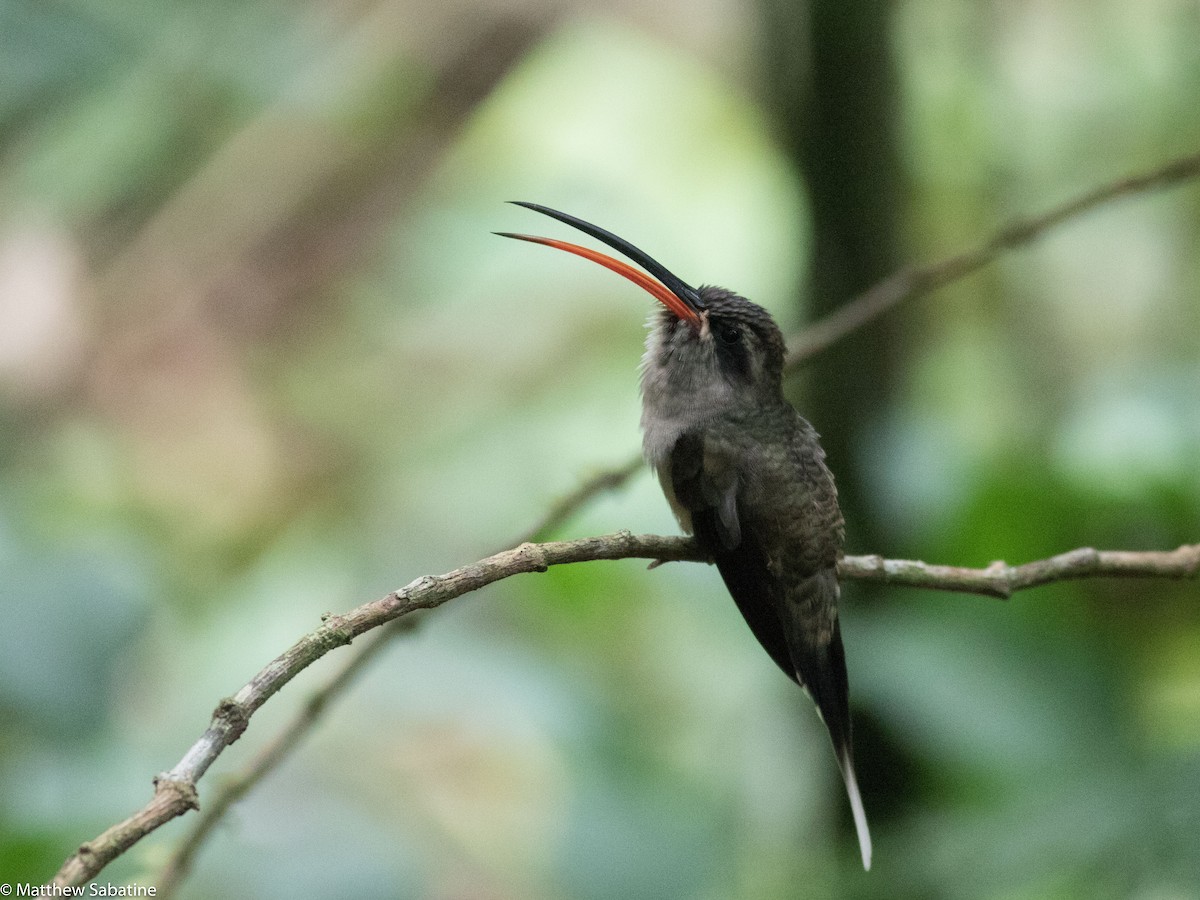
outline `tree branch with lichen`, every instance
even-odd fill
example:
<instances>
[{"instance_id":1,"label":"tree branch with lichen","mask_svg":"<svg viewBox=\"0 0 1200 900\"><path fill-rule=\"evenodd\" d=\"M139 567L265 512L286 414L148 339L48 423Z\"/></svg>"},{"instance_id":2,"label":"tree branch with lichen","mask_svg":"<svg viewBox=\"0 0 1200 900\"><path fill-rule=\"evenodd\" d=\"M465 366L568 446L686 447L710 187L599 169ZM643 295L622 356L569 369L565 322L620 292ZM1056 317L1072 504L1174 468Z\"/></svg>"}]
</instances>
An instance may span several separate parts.
<instances>
[{"instance_id":1,"label":"tree branch with lichen","mask_svg":"<svg viewBox=\"0 0 1200 900\"><path fill-rule=\"evenodd\" d=\"M220 701L208 728L172 770L156 776L154 797L143 809L83 845L64 864L52 883L76 886L94 878L106 865L142 838L177 816L198 808L196 784L220 754L243 734L255 712L302 670L335 649L376 628L423 609L430 609L514 575L546 571L553 566L595 561L640 558L657 562L706 561L697 544L689 537L621 533L538 544L526 543L438 576L424 576L395 591L341 615L332 615L269 663L235 694ZM1168 551L1098 551L1086 548L1015 567L996 562L982 570L863 556L845 557L839 566L839 578L1003 597L1056 581L1092 577L1195 578L1200 570L1200 543Z\"/></svg>"}]
</instances>

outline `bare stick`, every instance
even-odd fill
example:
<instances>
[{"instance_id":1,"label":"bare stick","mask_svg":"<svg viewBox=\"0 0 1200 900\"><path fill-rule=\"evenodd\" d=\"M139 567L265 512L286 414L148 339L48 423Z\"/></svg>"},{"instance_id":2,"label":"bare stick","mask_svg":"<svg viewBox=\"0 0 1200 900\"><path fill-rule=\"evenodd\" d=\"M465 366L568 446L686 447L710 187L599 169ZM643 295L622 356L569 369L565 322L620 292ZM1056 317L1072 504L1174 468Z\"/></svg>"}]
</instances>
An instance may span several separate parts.
<instances>
[{"instance_id":1,"label":"bare stick","mask_svg":"<svg viewBox=\"0 0 1200 900\"><path fill-rule=\"evenodd\" d=\"M1079 548L1047 559L1016 566L995 562L983 569L928 564L920 561L891 560L876 556L845 557L839 565L839 577L845 580L877 581L893 585L975 594L1007 599L1015 592L1059 581L1096 577L1195 578L1200 570L1200 544L1182 546L1173 551L1100 551L1090 548Z\"/></svg>"},{"instance_id":2,"label":"bare stick","mask_svg":"<svg viewBox=\"0 0 1200 900\"><path fill-rule=\"evenodd\" d=\"M627 460L623 465L602 471L583 482L573 491L553 504L544 516L520 536L516 544L544 539L550 533L561 525L579 509L601 494L621 489L643 466L642 456L638 454Z\"/></svg>"},{"instance_id":3,"label":"bare stick","mask_svg":"<svg viewBox=\"0 0 1200 900\"><path fill-rule=\"evenodd\" d=\"M157 882L161 898L172 896L191 868L193 860L228 810L287 757L316 725L329 702L346 689L371 660L399 633L411 631L412 617L396 620L388 625L368 644L358 648L340 672L324 686L311 694L297 715L239 772L223 779L222 783L200 813L199 818L160 871ZM636 456L619 469L602 472L553 505L547 513L514 544L521 544L538 539L559 526L575 510L600 493L620 489L642 466L641 456Z\"/></svg>"},{"instance_id":4,"label":"bare stick","mask_svg":"<svg viewBox=\"0 0 1200 900\"><path fill-rule=\"evenodd\" d=\"M1175 185L1200 175L1200 152L1172 161L1153 170L1110 182L1076 197L1039 215L1013 219L976 247L926 265L905 268L882 280L790 339L785 371L791 371L851 333L904 301L927 294L986 266L1006 251L1029 244L1050 230L1113 200Z\"/></svg>"},{"instance_id":5,"label":"bare stick","mask_svg":"<svg viewBox=\"0 0 1200 900\"><path fill-rule=\"evenodd\" d=\"M172 770L155 778L155 795L143 809L80 847L64 864L53 881L57 886L84 884L142 837L197 805L196 783L220 754L244 732L254 712L303 669L332 650L375 628L420 609L432 609L450 600L516 574L546 571L550 566L596 560L642 558L660 561L704 561L704 556L691 538L622 533L540 544L524 544L442 575L420 577L405 587L339 616L331 616L265 667L233 696L218 703L211 725ZM1097 551L1086 548L1013 568L997 562L985 569L970 569L869 557L846 557L839 568L840 577L1005 597L1016 591L1060 580L1102 576L1172 578L1194 578L1200 570L1200 543L1168 552Z\"/></svg>"},{"instance_id":6,"label":"bare stick","mask_svg":"<svg viewBox=\"0 0 1200 900\"><path fill-rule=\"evenodd\" d=\"M220 787L202 811L188 834L177 847L161 871L157 880L158 896L164 898L173 896L179 885L189 872L195 857L229 809L265 777L287 758L319 720L330 702L347 689L362 671L395 637L412 631L417 621L415 616L395 620L377 631L369 642L358 648L338 673L321 688L310 695L297 715L266 745L261 749L244 769L232 777L224 778Z\"/></svg>"}]
</instances>

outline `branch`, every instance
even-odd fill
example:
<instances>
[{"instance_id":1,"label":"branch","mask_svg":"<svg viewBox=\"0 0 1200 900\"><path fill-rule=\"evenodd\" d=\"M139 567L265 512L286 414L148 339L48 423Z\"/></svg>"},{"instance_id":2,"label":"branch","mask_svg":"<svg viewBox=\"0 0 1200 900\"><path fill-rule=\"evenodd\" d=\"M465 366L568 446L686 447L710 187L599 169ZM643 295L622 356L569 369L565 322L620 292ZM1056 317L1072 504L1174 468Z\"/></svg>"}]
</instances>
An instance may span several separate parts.
<instances>
[{"instance_id":1,"label":"branch","mask_svg":"<svg viewBox=\"0 0 1200 900\"><path fill-rule=\"evenodd\" d=\"M310 695L294 718L266 745L262 748L242 771L231 777L223 778L221 785L199 816L188 834L175 849L157 878L158 897L171 897L189 872L195 857L229 809L289 756L307 734L312 730L331 701L346 690L371 661L398 636L411 632L418 621L414 616L395 620L377 631L370 641L362 646L325 685Z\"/></svg>"},{"instance_id":2,"label":"branch","mask_svg":"<svg viewBox=\"0 0 1200 900\"><path fill-rule=\"evenodd\" d=\"M340 616L332 616L267 665L234 695L219 702L209 727L171 771L156 775L154 797L143 809L80 846L55 876L55 885L79 885L93 878L107 865L144 836L191 809L198 809L196 784L220 754L243 734L252 715L272 696L308 665L370 630L420 609L434 608L454 598L515 574L546 570L549 566L591 560L638 557L674 561L701 558L698 549L688 537L633 536L627 533L544 544L524 544L446 574L419 578L405 587Z\"/></svg>"},{"instance_id":3,"label":"branch","mask_svg":"<svg viewBox=\"0 0 1200 900\"><path fill-rule=\"evenodd\" d=\"M516 540L514 545L542 539L565 522L575 512L600 494L621 489L642 467L643 461L640 452L626 461L623 465L602 471L583 482L573 491L553 504L546 514Z\"/></svg>"},{"instance_id":4,"label":"branch","mask_svg":"<svg viewBox=\"0 0 1200 900\"><path fill-rule=\"evenodd\" d=\"M1079 548L1047 559L1015 566L998 561L982 569L929 564L917 561L885 559L876 555L844 558L839 565L839 577L844 580L856 580L885 583L893 585L975 594L1007 599L1015 592L1055 582L1095 577L1171 578L1177 579L1196 578L1200 570L1200 544L1182 546L1172 551L1100 551L1090 548Z\"/></svg>"},{"instance_id":5,"label":"branch","mask_svg":"<svg viewBox=\"0 0 1200 900\"><path fill-rule=\"evenodd\" d=\"M79 885L95 877L106 865L150 832L197 805L196 783L225 748L242 736L253 713L297 674L330 651L375 628L419 610L435 608L452 599L517 574L546 571L550 566L588 561L640 558L658 561L705 561L705 556L691 538L622 533L540 544L524 544L439 576L425 576L396 591L339 616L332 616L271 662L234 695L219 702L209 727L172 770L155 778L155 795L143 809L84 844L66 861L53 881L57 885ZM1007 597L1014 591L1062 580L1096 576L1194 578L1200 570L1200 543L1168 552L1144 552L1079 550L1014 568L997 562L985 569L969 569L881 559L876 556L844 558L838 572L842 578Z\"/></svg>"},{"instance_id":6,"label":"branch","mask_svg":"<svg viewBox=\"0 0 1200 900\"><path fill-rule=\"evenodd\" d=\"M903 302L929 293L983 268L1005 252L1031 243L1052 229L1113 200L1175 185L1200 175L1200 156L1199 152L1172 161L1152 170L1101 185L1039 215L1013 219L977 246L929 264L902 269L872 286L790 339L785 371L792 371L849 334Z\"/></svg>"}]
</instances>

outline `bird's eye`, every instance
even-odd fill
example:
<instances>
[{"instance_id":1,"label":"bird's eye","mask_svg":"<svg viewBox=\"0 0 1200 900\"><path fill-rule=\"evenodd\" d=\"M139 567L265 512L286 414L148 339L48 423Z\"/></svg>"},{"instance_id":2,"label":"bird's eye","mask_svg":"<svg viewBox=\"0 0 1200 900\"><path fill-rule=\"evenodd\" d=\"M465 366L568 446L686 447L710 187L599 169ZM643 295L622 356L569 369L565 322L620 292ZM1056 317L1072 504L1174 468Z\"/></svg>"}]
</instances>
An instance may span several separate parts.
<instances>
[{"instance_id":1,"label":"bird's eye","mask_svg":"<svg viewBox=\"0 0 1200 900\"><path fill-rule=\"evenodd\" d=\"M716 323L713 329L715 335L720 342L727 345L732 345L738 343L741 337L741 331L737 326L727 323Z\"/></svg>"}]
</instances>

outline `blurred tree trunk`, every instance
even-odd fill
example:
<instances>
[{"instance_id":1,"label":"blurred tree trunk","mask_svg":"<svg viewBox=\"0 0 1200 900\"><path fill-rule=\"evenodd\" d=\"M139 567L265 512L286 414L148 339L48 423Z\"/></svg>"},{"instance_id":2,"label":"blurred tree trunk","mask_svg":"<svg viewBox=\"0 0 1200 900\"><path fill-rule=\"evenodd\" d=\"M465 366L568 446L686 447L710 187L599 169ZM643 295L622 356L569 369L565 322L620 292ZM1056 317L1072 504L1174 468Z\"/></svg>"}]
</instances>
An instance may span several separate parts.
<instances>
[{"instance_id":1,"label":"blurred tree trunk","mask_svg":"<svg viewBox=\"0 0 1200 900\"><path fill-rule=\"evenodd\" d=\"M763 30L761 61L767 106L785 150L807 187L810 202L812 254L805 297L796 298L815 320L899 267L898 225L901 184L896 120L897 84L890 29L893 6L886 0L843 3L836 0L762 0ZM892 536L869 508L864 466L890 402L898 366L896 348L898 316L892 312L821 354L807 367L799 408L821 433L847 522L848 552L886 553ZM877 825L903 808L912 783L912 760L873 718L860 709L855 714L855 744L869 816Z\"/></svg>"},{"instance_id":2,"label":"blurred tree trunk","mask_svg":"<svg viewBox=\"0 0 1200 900\"><path fill-rule=\"evenodd\" d=\"M808 188L812 219L813 255L808 286L810 316L819 317L896 268L899 262L897 231L900 176L896 130L897 89L891 38L892 4L886 0L845 3L837 0L762 0L761 72L767 107L782 143ZM896 318L893 314L819 356L808 369L801 411L819 429L838 481L851 549L883 553L885 536L872 520L863 495L862 450L871 440L887 404L893 379Z\"/></svg>"}]
</instances>

